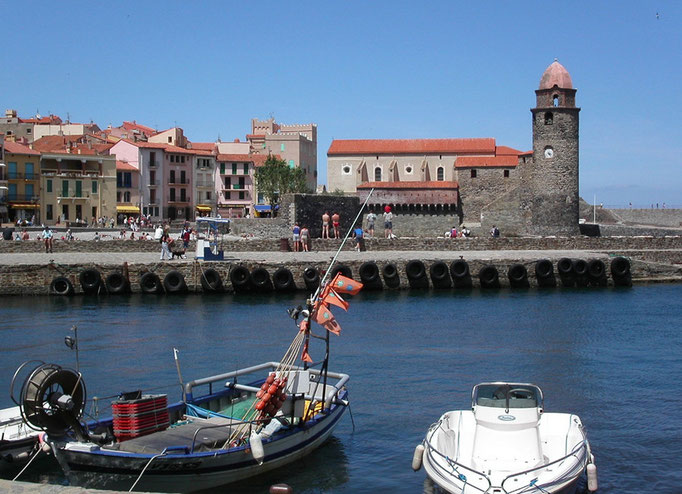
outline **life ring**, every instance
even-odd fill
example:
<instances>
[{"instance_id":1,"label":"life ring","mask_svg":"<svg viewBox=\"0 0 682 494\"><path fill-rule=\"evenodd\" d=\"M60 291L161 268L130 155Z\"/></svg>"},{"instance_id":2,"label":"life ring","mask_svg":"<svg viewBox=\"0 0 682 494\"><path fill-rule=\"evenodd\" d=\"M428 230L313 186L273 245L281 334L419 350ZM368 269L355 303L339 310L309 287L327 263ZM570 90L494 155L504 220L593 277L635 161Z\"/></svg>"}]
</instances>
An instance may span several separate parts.
<instances>
[{"instance_id":1,"label":"life ring","mask_svg":"<svg viewBox=\"0 0 682 494\"><path fill-rule=\"evenodd\" d=\"M213 268L209 268L202 271L201 280L202 289L206 292L216 292L222 290L222 280L219 273Z\"/></svg>"},{"instance_id":2,"label":"life ring","mask_svg":"<svg viewBox=\"0 0 682 494\"><path fill-rule=\"evenodd\" d=\"M442 261L437 261L430 265L429 274L433 284L434 288L446 289L451 287L452 283L449 272L448 267L446 263Z\"/></svg>"},{"instance_id":3,"label":"life ring","mask_svg":"<svg viewBox=\"0 0 682 494\"><path fill-rule=\"evenodd\" d=\"M161 292L161 285L160 278L155 273L149 272L145 272L141 277L140 281L140 285L142 293L149 294L156 294Z\"/></svg>"},{"instance_id":4,"label":"life ring","mask_svg":"<svg viewBox=\"0 0 682 494\"><path fill-rule=\"evenodd\" d=\"M112 272L106 277L105 282L105 286L109 294L118 294L127 293L129 285L128 280L124 277L122 273L118 272Z\"/></svg>"},{"instance_id":5,"label":"life ring","mask_svg":"<svg viewBox=\"0 0 682 494\"><path fill-rule=\"evenodd\" d=\"M98 270L93 268L89 268L80 272L79 277L79 281L82 289L85 294L96 294L100 288L101 282L101 276Z\"/></svg>"},{"instance_id":6,"label":"life ring","mask_svg":"<svg viewBox=\"0 0 682 494\"><path fill-rule=\"evenodd\" d=\"M307 289L311 291L316 290L319 286L320 278L318 270L312 266L308 266L303 272L303 279Z\"/></svg>"},{"instance_id":7,"label":"life ring","mask_svg":"<svg viewBox=\"0 0 682 494\"><path fill-rule=\"evenodd\" d=\"M180 272L176 270L172 270L165 275L163 282L163 286L167 293L177 293L186 291L187 289L184 276Z\"/></svg>"},{"instance_id":8,"label":"life ring","mask_svg":"<svg viewBox=\"0 0 682 494\"><path fill-rule=\"evenodd\" d=\"M537 281L539 287L556 287L556 279L554 275L554 271L553 266L551 261L547 259L541 259L536 262L535 267L535 272Z\"/></svg>"},{"instance_id":9,"label":"life ring","mask_svg":"<svg viewBox=\"0 0 682 494\"><path fill-rule=\"evenodd\" d=\"M53 279L51 283L49 288L50 294L64 296L69 296L74 294L74 289L73 285L69 279L63 276L58 276Z\"/></svg>"},{"instance_id":10,"label":"life ring","mask_svg":"<svg viewBox=\"0 0 682 494\"><path fill-rule=\"evenodd\" d=\"M243 266L234 266L230 272L230 280L235 291L246 291L250 288L251 282L251 276L248 269Z\"/></svg>"},{"instance_id":11,"label":"life ring","mask_svg":"<svg viewBox=\"0 0 682 494\"><path fill-rule=\"evenodd\" d=\"M499 277L498 270L494 266L490 265L485 265L479 272L479 280L482 288L488 289L491 288L499 288Z\"/></svg>"},{"instance_id":12,"label":"life ring","mask_svg":"<svg viewBox=\"0 0 682 494\"><path fill-rule=\"evenodd\" d=\"M288 268L282 267L277 269L273 275L273 282L274 286L277 291L291 291L296 289L296 288L293 276L291 272Z\"/></svg>"},{"instance_id":13,"label":"life ring","mask_svg":"<svg viewBox=\"0 0 682 494\"><path fill-rule=\"evenodd\" d=\"M508 278L511 288L529 288L528 274L527 270L525 266L521 264L513 264L509 269L507 273Z\"/></svg>"},{"instance_id":14,"label":"life ring","mask_svg":"<svg viewBox=\"0 0 682 494\"><path fill-rule=\"evenodd\" d=\"M272 291L273 287L268 270L262 267L254 269L251 273L251 279L253 286L254 290L262 292L267 292Z\"/></svg>"},{"instance_id":15,"label":"life ring","mask_svg":"<svg viewBox=\"0 0 682 494\"><path fill-rule=\"evenodd\" d=\"M378 266L374 261L368 261L363 263L360 267L358 272L359 274L360 280L364 285L366 289L373 290L382 289L383 287Z\"/></svg>"},{"instance_id":16,"label":"life ring","mask_svg":"<svg viewBox=\"0 0 682 494\"><path fill-rule=\"evenodd\" d=\"M410 260L406 265L405 271L411 288L428 288L428 279L426 275L426 270L425 266L423 262L419 260Z\"/></svg>"},{"instance_id":17,"label":"life ring","mask_svg":"<svg viewBox=\"0 0 682 494\"><path fill-rule=\"evenodd\" d=\"M382 270L382 274L384 279L385 284L390 288L394 289L399 288L400 284L400 279L398 270L396 264L390 263L384 266Z\"/></svg>"}]
</instances>

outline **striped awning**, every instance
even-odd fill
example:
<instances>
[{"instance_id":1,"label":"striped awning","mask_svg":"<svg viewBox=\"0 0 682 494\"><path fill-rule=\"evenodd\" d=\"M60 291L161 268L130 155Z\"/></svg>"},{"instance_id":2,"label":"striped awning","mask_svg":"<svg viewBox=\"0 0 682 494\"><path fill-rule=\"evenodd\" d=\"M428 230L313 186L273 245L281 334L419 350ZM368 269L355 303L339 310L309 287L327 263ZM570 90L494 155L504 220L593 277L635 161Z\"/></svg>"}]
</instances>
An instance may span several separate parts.
<instances>
[{"instance_id":1,"label":"striped awning","mask_svg":"<svg viewBox=\"0 0 682 494\"><path fill-rule=\"evenodd\" d=\"M205 212L209 212L212 211L212 207L207 205L197 205L196 208L199 211Z\"/></svg>"},{"instance_id":2,"label":"striped awning","mask_svg":"<svg viewBox=\"0 0 682 494\"><path fill-rule=\"evenodd\" d=\"M33 203L10 203L10 207L14 209L33 209L38 208L41 206L39 204Z\"/></svg>"},{"instance_id":3,"label":"striped awning","mask_svg":"<svg viewBox=\"0 0 682 494\"><path fill-rule=\"evenodd\" d=\"M139 214L140 210L140 208L136 206L118 206L116 207L117 213L134 213Z\"/></svg>"}]
</instances>

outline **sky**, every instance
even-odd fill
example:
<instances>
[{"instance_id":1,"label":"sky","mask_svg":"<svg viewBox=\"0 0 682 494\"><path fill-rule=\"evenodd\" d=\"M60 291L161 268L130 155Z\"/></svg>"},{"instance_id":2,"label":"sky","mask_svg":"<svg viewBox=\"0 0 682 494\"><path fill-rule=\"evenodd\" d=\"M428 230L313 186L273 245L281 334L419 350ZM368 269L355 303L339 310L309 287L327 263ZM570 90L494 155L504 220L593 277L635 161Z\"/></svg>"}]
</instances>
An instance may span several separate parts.
<instances>
[{"instance_id":1,"label":"sky","mask_svg":"<svg viewBox=\"0 0 682 494\"><path fill-rule=\"evenodd\" d=\"M617 2L489 1L319 1L275 2L185 1L143 2L41 1L23 2L3 0L3 39L0 99L22 117L52 113L76 123L93 121L103 128L129 119L161 130L179 125L191 141L244 140L253 118L273 118L284 124L316 123L318 127L318 183L326 183L326 153L333 139L455 138L494 137L499 145L532 150L531 112L542 72L557 58L571 74L580 111L580 194L585 200L615 206L682 205L682 2L621 0Z\"/></svg>"}]
</instances>

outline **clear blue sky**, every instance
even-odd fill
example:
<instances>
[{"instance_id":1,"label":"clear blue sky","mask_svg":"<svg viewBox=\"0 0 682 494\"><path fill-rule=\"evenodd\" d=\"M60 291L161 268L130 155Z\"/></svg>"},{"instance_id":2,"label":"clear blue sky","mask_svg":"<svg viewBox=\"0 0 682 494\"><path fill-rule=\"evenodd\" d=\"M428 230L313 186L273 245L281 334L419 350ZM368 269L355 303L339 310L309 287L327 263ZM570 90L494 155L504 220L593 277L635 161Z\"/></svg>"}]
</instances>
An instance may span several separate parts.
<instances>
[{"instance_id":1,"label":"clear blue sky","mask_svg":"<svg viewBox=\"0 0 682 494\"><path fill-rule=\"evenodd\" d=\"M568 2L452 2L349 1L323 2L309 2L138 2L6 2L3 9L2 94L4 108L16 108L21 116L51 112L74 121L94 121L103 128L130 119L162 130L178 124L193 141L244 139L250 128L250 119L274 117L282 123L318 123L318 181L326 183L326 152L333 138L403 138L496 137L498 144L529 151L532 145L530 109L543 71L556 57L571 73L580 108L580 193L586 200L618 205L664 203L682 206L682 3L670 1Z\"/></svg>"}]
</instances>

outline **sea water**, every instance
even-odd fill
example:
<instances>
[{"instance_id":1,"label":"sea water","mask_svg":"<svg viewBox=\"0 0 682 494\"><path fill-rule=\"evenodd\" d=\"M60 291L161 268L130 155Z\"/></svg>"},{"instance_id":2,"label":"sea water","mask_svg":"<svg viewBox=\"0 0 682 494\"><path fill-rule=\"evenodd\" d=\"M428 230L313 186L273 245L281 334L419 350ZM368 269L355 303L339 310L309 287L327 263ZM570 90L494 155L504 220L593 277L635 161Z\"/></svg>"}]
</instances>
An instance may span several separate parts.
<instances>
[{"instance_id":1,"label":"sea water","mask_svg":"<svg viewBox=\"0 0 682 494\"><path fill-rule=\"evenodd\" d=\"M271 484L283 482L292 486L295 493L424 492L425 473L411 471L412 452L433 422L446 410L470 408L472 386L483 381L518 381L538 384L544 392L546 412L575 412L585 424L599 471L600 493L682 493L682 327L682 285L653 285L629 289L496 291L461 293L446 291L364 293L353 298L348 314L338 307L332 309L342 328L341 336L332 335L330 369L350 374L349 390L351 406L329 442L298 463L231 486L230 493L266 493ZM297 330L285 310L304 301L299 294L282 296L148 296L48 298L5 298L0 311L0 378L6 391L0 394L0 407L12 406L8 386L15 369L25 360L36 359L76 367L76 354L62 343L73 325L78 326L80 366L90 398L98 395L102 409L116 394L137 389L162 388L172 400L179 397L178 377L172 350L177 347L184 381L281 358ZM65 482L59 472L43 464L23 478L36 481ZM325 349L319 345L311 347L312 359L321 360Z\"/></svg>"}]
</instances>

